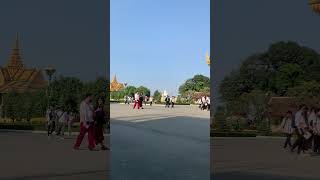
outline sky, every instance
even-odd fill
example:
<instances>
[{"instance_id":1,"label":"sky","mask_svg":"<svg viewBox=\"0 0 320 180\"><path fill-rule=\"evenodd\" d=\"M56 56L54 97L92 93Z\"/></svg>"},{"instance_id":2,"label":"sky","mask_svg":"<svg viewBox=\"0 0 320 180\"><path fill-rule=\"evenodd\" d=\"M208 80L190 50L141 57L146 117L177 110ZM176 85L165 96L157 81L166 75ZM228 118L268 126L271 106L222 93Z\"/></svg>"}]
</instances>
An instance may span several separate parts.
<instances>
[{"instance_id":1,"label":"sky","mask_svg":"<svg viewBox=\"0 0 320 180\"><path fill-rule=\"evenodd\" d=\"M107 33L106 24L106 9L105 1L101 0L40 0L1 0L0 5L0 66L5 66L9 59L15 38L16 31L20 33L23 59L24 64L28 67L35 68L44 68L50 65L57 69L57 75L60 74L67 76L74 76L84 80L94 80L98 76L105 76L106 54L106 37Z\"/></svg>"},{"instance_id":2,"label":"sky","mask_svg":"<svg viewBox=\"0 0 320 180\"><path fill-rule=\"evenodd\" d=\"M110 63L110 72L111 78L116 74L118 81L129 85L138 86L142 85L148 87L153 94L156 89L162 91L166 90L171 95L177 95L179 86L183 84L188 79L197 74L202 74L210 77L210 69L206 63L205 58L206 52L210 53L210 0L115 0L111 0L110 44L111 48Z\"/></svg>"},{"instance_id":3,"label":"sky","mask_svg":"<svg viewBox=\"0 0 320 180\"><path fill-rule=\"evenodd\" d=\"M215 0L213 6L214 6L213 43L212 65L213 75L212 80L215 102L219 102L219 97L218 88L222 79L234 69L237 69L245 58L253 54L266 51L270 44L280 41L293 41L297 42L301 45L310 47L319 52L320 52L320 16L312 11L308 4L308 0L268 0L264 1L250 0L243 0L239 1L233 0Z\"/></svg>"}]
</instances>

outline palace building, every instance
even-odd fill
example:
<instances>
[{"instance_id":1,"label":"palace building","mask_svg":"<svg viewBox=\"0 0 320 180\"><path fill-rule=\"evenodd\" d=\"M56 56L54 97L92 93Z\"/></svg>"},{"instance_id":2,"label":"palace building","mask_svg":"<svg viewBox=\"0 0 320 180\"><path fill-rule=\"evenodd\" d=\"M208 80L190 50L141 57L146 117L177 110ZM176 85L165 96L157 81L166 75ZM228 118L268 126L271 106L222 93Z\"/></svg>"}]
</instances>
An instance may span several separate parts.
<instances>
[{"instance_id":1,"label":"palace building","mask_svg":"<svg viewBox=\"0 0 320 180\"><path fill-rule=\"evenodd\" d=\"M119 91L123 89L124 89L124 85L123 84L118 82L116 76L115 74L110 84L110 92L114 92Z\"/></svg>"},{"instance_id":2,"label":"palace building","mask_svg":"<svg viewBox=\"0 0 320 180\"><path fill-rule=\"evenodd\" d=\"M8 62L4 67L0 67L0 94L2 94L6 93L10 91L14 91L19 93L24 92L32 92L40 89L46 86L46 82L43 75L42 71L34 68L27 68L23 63L21 56L20 49L19 34L17 33L16 39L14 45L14 49L13 47L12 53Z\"/></svg>"}]
</instances>

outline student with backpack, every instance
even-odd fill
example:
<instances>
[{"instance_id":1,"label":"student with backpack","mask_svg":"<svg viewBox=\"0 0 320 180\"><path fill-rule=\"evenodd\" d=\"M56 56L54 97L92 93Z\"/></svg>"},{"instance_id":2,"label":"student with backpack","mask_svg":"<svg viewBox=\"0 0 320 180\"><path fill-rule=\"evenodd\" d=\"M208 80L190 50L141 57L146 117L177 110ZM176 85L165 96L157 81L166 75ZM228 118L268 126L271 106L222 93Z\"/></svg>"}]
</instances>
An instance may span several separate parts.
<instances>
[{"instance_id":1,"label":"student with backpack","mask_svg":"<svg viewBox=\"0 0 320 180\"><path fill-rule=\"evenodd\" d=\"M284 134L285 132L286 138L283 148L287 148L287 146L292 147L291 141L292 133L293 135L293 130L294 130L292 126L293 119L293 115L291 111L288 111L282 121L280 125L280 131L281 129Z\"/></svg>"}]
</instances>

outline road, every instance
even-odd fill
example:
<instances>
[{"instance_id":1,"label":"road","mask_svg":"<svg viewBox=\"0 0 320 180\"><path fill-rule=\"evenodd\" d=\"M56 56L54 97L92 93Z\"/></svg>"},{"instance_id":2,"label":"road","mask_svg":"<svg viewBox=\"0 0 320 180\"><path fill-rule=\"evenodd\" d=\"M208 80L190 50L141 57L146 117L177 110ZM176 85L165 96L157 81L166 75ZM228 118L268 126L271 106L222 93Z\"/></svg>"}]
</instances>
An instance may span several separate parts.
<instances>
[{"instance_id":1,"label":"road","mask_svg":"<svg viewBox=\"0 0 320 180\"><path fill-rule=\"evenodd\" d=\"M111 145L112 149L111 168L111 176L112 180L162 180L166 179L173 180L204 180L210 178L210 161L209 112L205 111L200 111L197 107L191 106L177 106L174 108L166 109L162 106L146 106L145 109L137 110L133 110L132 106L116 104L111 104Z\"/></svg>"}]
</instances>

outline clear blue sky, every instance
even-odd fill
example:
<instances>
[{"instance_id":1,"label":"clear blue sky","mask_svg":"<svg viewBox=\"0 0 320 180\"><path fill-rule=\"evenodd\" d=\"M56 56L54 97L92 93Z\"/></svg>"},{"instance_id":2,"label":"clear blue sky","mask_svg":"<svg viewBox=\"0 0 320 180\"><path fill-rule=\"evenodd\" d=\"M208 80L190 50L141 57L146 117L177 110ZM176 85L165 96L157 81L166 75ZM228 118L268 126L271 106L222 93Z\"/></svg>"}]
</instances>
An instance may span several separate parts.
<instances>
[{"instance_id":1,"label":"clear blue sky","mask_svg":"<svg viewBox=\"0 0 320 180\"><path fill-rule=\"evenodd\" d=\"M210 71L208 66L205 61L205 53L210 51L210 0L111 0L111 58L110 67L111 79L115 73L119 82L125 82L129 85L139 86L142 85L151 89L152 93L157 89L161 91L166 90L173 95L178 94L178 87L186 80L197 74L210 75Z\"/></svg>"}]
</instances>

